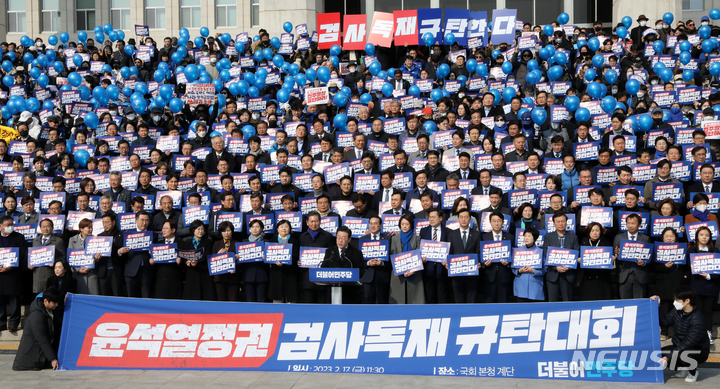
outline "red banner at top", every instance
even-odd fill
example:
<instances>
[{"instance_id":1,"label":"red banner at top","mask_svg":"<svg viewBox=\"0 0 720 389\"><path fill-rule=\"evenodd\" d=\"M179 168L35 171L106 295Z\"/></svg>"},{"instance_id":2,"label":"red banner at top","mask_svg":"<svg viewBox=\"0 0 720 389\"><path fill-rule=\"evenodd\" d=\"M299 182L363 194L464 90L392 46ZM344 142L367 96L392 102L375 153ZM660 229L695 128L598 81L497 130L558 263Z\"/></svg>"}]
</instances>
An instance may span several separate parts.
<instances>
[{"instance_id":1,"label":"red banner at top","mask_svg":"<svg viewBox=\"0 0 720 389\"><path fill-rule=\"evenodd\" d=\"M363 50L365 46L366 34L366 15L344 15L344 23L343 42L342 46L344 50Z\"/></svg>"},{"instance_id":2,"label":"red banner at top","mask_svg":"<svg viewBox=\"0 0 720 389\"><path fill-rule=\"evenodd\" d=\"M318 49L328 49L336 44L341 45L340 26L340 13L325 13L323 14L317 14L318 38Z\"/></svg>"},{"instance_id":3,"label":"red banner at top","mask_svg":"<svg viewBox=\"0 0 720 389\"><path fill-rule=\"evenodd\" d=\"M393 13L395 30L395 46L412 45L418 45L418 34L417 27L418 25L417 10L407 10L405 11L394 11Z\"/></svg>"},{"instance_id":4,"label":"red banner at top","mask_svg":"<svg viewBox=\"0 0 720 389\"><path fill-rule=\"evenodd\" d=\"M393 42L394 22L393 14L381 12L374 12L372 27L368 35L368 43L372 43L378 46L390 48Z\"/></svg>"}]
</instances>

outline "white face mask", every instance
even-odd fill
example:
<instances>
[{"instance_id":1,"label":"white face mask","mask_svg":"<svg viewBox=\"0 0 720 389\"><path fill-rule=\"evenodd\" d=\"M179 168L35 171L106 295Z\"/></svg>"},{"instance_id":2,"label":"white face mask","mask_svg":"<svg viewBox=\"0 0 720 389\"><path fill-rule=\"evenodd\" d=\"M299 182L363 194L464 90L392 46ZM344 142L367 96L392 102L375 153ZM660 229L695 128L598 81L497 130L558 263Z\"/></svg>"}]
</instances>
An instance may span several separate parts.
<instances>
[{"instance_id":1,"label":"white face mask","mask_svg":"<svg viewBox=\"0 0 720 389\"><path fill-rule=\"evenodd\" d=\"M215 63L217 62L217 58L212 58L211 57L210 62L214 64Z\"/></svg>"},{"instance_id":2,"label":"white face mask","mask_svg":"<svg viewBox=\"0 0 720 389\"><path fill-rule=\"evenodd\" d=\"M663 23L662 28L665 29L669 28L669 25L665 24L664 25Z\"/></svg>"},{"instance_id":3,"label":"white face mask","mask_svg":"<svg viewBox=\"0 0 720 389\"><path fill-rule=\"evenodd\" d=\"M651 85L657 85L658 83L658 81L654 79L650 81Z\"/></svg>"},{"instance_id":4,"label":"white face mask","mask_svg":"<svg viewBox=\"0 0 720 389\"><path fill-rule=\"evenodd\" d=\"M707 209L707 205L703 204L701 205L696 205L695 208L700 212L705 212Z\"/></svg>"},{"instance_id":5,"label":"white face mask","mask_svg":"<svg viewBox=\"0 0 720 389\"><path fill-rule=\"evenodd\" d=\"M647 25L647 21L640 21L640 26L644 27L645 26Z\"/></svg>"},{"instance_id":6,"label":"white face mask","mask_svg":"<svg viewBox=\"0 0 720 389\"><path fill-rule=\"evenodd\" d=\"M7 226L9 227L4 227L4 232L9 235L10 234L14 231L14 226Z\"/></svg>"},{"instance_id":7,"label":"white face mask","mask_svg":"<svg viewBox=\"0 0 720 389\"><path fill-rule=\"evenodd\" d=\"M638 92L637 95L638 98L643 98L645 94L642 92Z\"/></svg>"},{"instance_id":8,"label":"white face mask","mask_svg":"<svg viewBox=\"0 0 720 389\"><path fill-rule=\"evenodd\" d=\"M161 116L153 115L152 118L155 122L159 122L161 118Z\"/></svg>"},{"instance_id":9,"label":"white face mask","mask_svg":"<svg viewBox=\"0 0 720 389\"><path fill-rule=\"evenodd\" d=\"M204 131L198 131L200 132L196 132L197 136L197 137L201 138L205 136L206 134L206 132Z\"/></svg>"},{"instance_id":10,"label":"white face mask","mask_svg":"<svg viewBox=\"0 0 720 389\"><path fill-rule=\"evenodd\" d=\"M34 44L38 47L41 47L42 46L42 42L37 42Z\"/></svg>"},{"instance_id":11,"label":"white face mask","mask_svg":"<svg viewBox=\"0 0 720 389\"><path fill-rule=\"evenodd\" d=\"M204 57L205 56L208 56L209 52L203 52Z\"/></svg>"},{"instance_id":12,"label":"white face mask","mask_svg":"<svg viewBox=\"0 0 720 389\"><path fill-rule=\"evenodd\" d=\"M135 119L136 116L133 114L128 114L126 118L130 121L136 120Z\"/></svg>"},{"instance_id":13,"label":"white face mask","mask_svg":"<svg viewBox=\"0 0 720 389\"><path fill-rule=\"evenodd\" d=\"M611 91L612 89L612 93L613 95L618 93L618 88L612 88Z\"/></svg>"},{"instance_id":14,"label":"white face mask","mask_svg":"<svg viewBox=\"0 0 720 389\"><path fill-rule=\"evenodd\" d=\"M705 21L703 21L702 20L701 25L709 25L709 22Z\"/></svg>"},{"instance_id":15,"label":"white face mask","mask_svg":"<svg viewBox=\"0 0 720 389\"><path fill-rule=\"evenodd\" d=\"M496 121L496 125L497 127L501 127L505 125L505 121Z\"/></svg>"},{"instance_id":16,"label":"white face mask","mask_svg":"<svg viewBox=\"0 0 720 389\"><path fill-rule=\"evenodd\" d=\"M657 30L660 30L664 27L660 24L659 24L655 26L656 31Z\"/></svg>"},{"instance_id":17,"label":"white face mask","mask_svg":"<svg viewBox=\"0 0 720 389\"><path fill-rule=\"evenodd\" d=\"M112 116L116 116L118 115L118 111L109 111L109 112Z\"/></svg>"},{"instance_id":18,"label":"white face mask","mask_svg":"<svg viewBox=\"0 0 720 389\"><path fill-rule=\"evenodd\" d=\"M677 310L682 310L684 306L684 304L682 302L675 300L673 303L674 308Z\"/></svg>"},{"instance_id":19,"label":"white face mask","mask_svg":"<svg viewBox=\"0 0 720 389\"><path fill-rule=\"evenodd\" d=\"M253 112L252 117L254 120L258 120L260 117L259 113L254 113Z\"/></svg>"},{"instance_id":20,"label":"white face mask","mask_svg":"<svg viewBox=\"0 0 720 389\"><path fill-rule=\"evenodd\" d=\"M559 127L559 123L555 122L552 122L551 125L552 129L557 130Z\"/></svg>"}]
</instances>

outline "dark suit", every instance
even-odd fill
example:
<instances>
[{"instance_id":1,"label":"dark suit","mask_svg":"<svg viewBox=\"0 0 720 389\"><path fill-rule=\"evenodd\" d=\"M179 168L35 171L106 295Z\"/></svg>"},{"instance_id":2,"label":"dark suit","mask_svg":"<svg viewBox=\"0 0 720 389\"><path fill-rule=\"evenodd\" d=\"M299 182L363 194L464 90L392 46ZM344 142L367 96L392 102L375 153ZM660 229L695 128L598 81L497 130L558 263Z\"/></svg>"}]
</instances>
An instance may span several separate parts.
<instances>
[{"instance_id":1,"label":"dark suit","mask_svg":"<svg viewBox=\"0 0 720 389\"><path fill-rule=\"evenodd\" d=\"M366 269L364 274L360 281L363 283L365 297L364 304L388 304L389 300L389 295L390 279L392 271L392 267L390 261L381 261L381 264L377 266L368 266L366 261ZM379 234L379 240L390 241L390 236L383 234ZM362 240L368 240L372 239L371 233L361 237Z\"/></svg>"},{"instance_id":2,"label":"dark suit","mask_svg":"<svg viewBox=\"0 0 720 389\"><path fill-rule=\"evenodd\" d=\"M103 195L103 197L107 197L111 198L113 202L123 202L126 204L126 208L130 208L132 197L130 191L124 188L117 192L110 188Z\"/></svg>"},{"instance_id":3,"label":"dark suit","mask_svg":"<svg viewBox=\"0 0 720 389\"><path fill-rule=\"evenodd\" d=\"M635 262L618 260L619 268L619 291L621 299L642 298L647 298L647 288L650 278L650 270L647 262L642 266ZM620 244L623 239L629 239L629 232L624 232L615 236L613 243L613 248L619 248ZM650 244L651 238L643 233L636 232L636 241Z\"/></svg>"},{"instance_id":4,"label":"dark suit","mask_svg":"<svg viewBox=\"0 0 720 389\"><path fill-rule=\"evenodd\" d=\"M547 266L546 280L548 295L548 302L554 302L559 301L558 296L562 296L562 301L573 301L573 289L575 281L576 269L570 269L563 273L558 272L555 266ZM544 254L546 258L547 247L556 247L576 250L580 249L578 237L574 234L567 231L564 235L564 244L561 246L559 236L557 232L554 232L546 234L543 246Z\"/></svg>"},{"instance_id":5,"label":"dark suit","mask_svg":"<svg viewBox=\"0 0 720 389\"><path fill-rule=\"evenodd\" d=\"M423 281L426 303L429 304L444 304L449 302L449 279L447 274L447 270L442 263L426 261L424 265L423 277ZM433 227L429 226L422 229L420 235L421 239L428 240L432 240L433 236ZM448 241L447 239L449 231L442 224L438 230L439 240L444 242Z\"/></svg>"},{"instance_id":6,"label":"dark suit","mask_svg":"<svg viewBox=\"0 0 720 389\"><path fill-rule=\"evenodd\" d=\"M33 293L40 293L45 291L47 279L54 275L53 266L42 266L33 268L33 283L32 289ZM38 235L33 241L32 247L51 246L55 246L55 251L56 257L66 259L66 245L60 237L54 234L49 235L47 242L43 245L42 243L43 239L42 233Z\"/></svg>"},{"instance_id":7,"label":"dark suit","mask_svg":"<svg viewBox=\"0 0 720 389\"><path fill-rule=\"evenodd\" d=\"M0 236L0 244L4 247L19 247L19 267L11 267L6 271L0 274L0 324L19 325L21 320L20 295L22 292L21 286L22 282L22 274L27 268L27 246L24 236L17 232L13 232L6 237Z\"/></svg>"},{"instance_id":8,"label":"dark suit","mask_svg":"<svg viewBox=\"0 0 720 389\"><path fill-rule=\"evenodd\" d=\"M504 115L504 110L503 108L499 106L492 106L486 114L486 107L484 106L477 110L481 113L481 118L490 117L494 117L498 115Z\"/></svg>"},{"instance_id":9,"label":"dark suit","mask_svg":"<svg viewBox=\"0 0 720 389\"><path fill-rule=\"evenodd\" d=\"M701 182L694 182L687 186L686 185L687 191L685 197L687 199L692 200L690 197L690 193L705 193L705 185ZM710 193L720 193L720 183L713 180L710 186Z\"/></svg>"},{"instance_id":10,"label":"dark suit","mask_svg":"<svg viewBox=\"0 0 720 389\"><path fill-rule=\"evenodd\" d=\"M478 181L480 177L480 173L475 170L471 168L468 168L467 173L467 178L463 178L463 173L461 169L457 169L450 174L457 174L460 179L474 180L476 182Z\"/></svg>"},{"instance_id":11,"label":"dark suit","mask_svg":"<svg viewBox=\"0 0 720 389\"><path fill-rule=\"evenodd\" d=\"M33 189L29 191L23 187L23 188L18 191L15 195L18 200L19 204L21 199L28 196L37 199L39 199L41 191L37 188L33 188Z\"/></svg>"},{"instance_id":12,"label":"dark suit","mask_svg":"<svg viewBox=\"0 0 720 389\"><path fill-rule=\"evenodd\" d=\"M348 151L343 154L343 161L350 161L358 159L356 153L357 149L353 146L351 150ZM368 150L367 149L363 149L361 153L361 159L362 157L362 153L363 153Z\"/></svg>"},{"instance_id":13,"label":"dark suit","mask_svg":"<svg viewBox=\"0 0 720 389\"><path fill-rule=\"evenodd\" d=\"M197 184L191 187L186 193L186 194L199 193L205 191L209 192L210 198L210 200L212 203L218 194L218 191L215 189L209 187L209 186L205 185L205 189L201 191L198 188Z\"/></svg>"},{"instance_id":14,"label":"dark suit","mask_svg":"<svg viewBox=\"0 0 720 389\"><path fill-rule=\"evenodd\" d=\"M149 251L134 251L126 253L125 275L126 285L128 293L128 297L135 297L150 298L152 289L153 273L149 262L150 258Z\"/></svg>"},{"instance_id":15,"label":"dark suit","mask_svg":"<svg viewBox=\"0 0 720 389\"><path fill-rule=\"evenodd\" d=\"M393 172L394 174L403 173L412 173L414 178L416 173L415 169L406 164L401 167L403 168L398 168L396 164L388 168L386 171Z\"/></svg>"},{"instance_id":16,"label":"dark suit","mask_svg":"<svg viewBox=\"0 0 720 389\"><path fill-rule=\"evenodd\" d=\"M379 207L380 202L384 201L385 192L385 188L381 187L378 191L374 193L371 203L368 204L369 207L379 213L380 208ZM390 201L394 189L391 188L389 191L388 201Z\"/></svg>"},{"instance_id":17,"label":"dark suit","mask_svg":"<svg viewBox=\"0 0 720 389\"><path fill-rule=\"evenodd\" d=\"M163 224L169 220L179 223L178 222L182 213L176 209L172 209L169 214L169 218L165 216L165 214L162 210L155 213L152 219L151 224L150 230L156 233L161 232Z\"/></svg>"},{"instance_id":18,"label":"dark suit","mask_svg":"<svg viewBox=\"0 0 720 389\"><path fill-rule=\"evenodd\" d=\"M447 241L450 242L450 255L463 254L479 254L479 243L481 240L481 233L470 228L467 231L466 245L463 244L461 229L448 231ZM477 300L478 285L480 280L479 276L452 277L452 285L456 303L475 303Z\"/></svg>"},{"instance_id":19,"label":"dark suit","mask_svg":"<svg viewBox=\"0 0 720 389\"><path fill-rule=\"evenodd\" d=\"M206 157L206 159L203 165L203 170L208 174L219 174L218 165L220 158L223 158L227 160L229 165L229 171L232 172L236 171L235 168L235 157L226 151L224 149L219 159L215 151L216 150L212 150Z\"/></svg>"},{"instance_id":20,"label":"dark suit","mask_svg":"<svg viewBox=\"0 0 720 389\"><path fill-rule=\"evenodd\" d=\"M327 286L317 285L309 281L309 270L305 268L301 268L301 280L300 303L329 303ZM301 233L299 238L300 246L307 247L317 247L326 248L335 245L335 238L328 232L320 229L314 240L308 231Z\"/></svg>"},{"instance_id":21,"label":"dark suit","mask_svg":"<svg viewBox=\"0 0 720 389\"><path fill-rule=\"evenodd\" d=\"M366 263L360 250L348 244L346 247L342 256L340 254L340 250L338 246L333 246L327 249L325 253L324 259L320 267L331 268L359 268L360 278L363 278L366 267ZM361 304L363 301L363 287L360 285L344 285L342 288L342 300L343 304Z\"/></svg>"},{"instance_id":22,"label":"dark suit","mask_svg":"<svg viewBox=\"0 0 720 389\"><path fill-rule=\"evenodd\" d=\"M512 282L514 278L510 265L504 265L498 262L494 262L489 266L483 265L483 278L486 303L503 303L507 302L507 297L512 287ZM482 241L495 241L493 231L482 234ZM509 240L514 247L514 240L512 235L503 231L501 240Z\"/></svg>"}]
</instances>

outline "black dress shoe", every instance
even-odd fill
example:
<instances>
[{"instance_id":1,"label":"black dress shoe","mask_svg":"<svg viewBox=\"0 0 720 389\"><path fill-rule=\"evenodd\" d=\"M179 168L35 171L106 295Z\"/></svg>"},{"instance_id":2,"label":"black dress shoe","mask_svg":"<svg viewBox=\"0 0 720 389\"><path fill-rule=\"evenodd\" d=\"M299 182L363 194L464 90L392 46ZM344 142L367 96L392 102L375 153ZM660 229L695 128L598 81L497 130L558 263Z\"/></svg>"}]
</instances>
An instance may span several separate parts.
<instances>
[{"instance_id":1,"label":"black dress shoe","mask_svg":"<svg viewBox=\"0 0 720 389\"><path fill-rule=\"evenodd\" d=\"M18 325L10 325L9 327L8 325L8 330L11 332L17 332L18 330Z\"/></svg>"},{"instance_id":2,"label":"black dress shoe","mask_svg":"<svg viewBox=\"0 0 720 389\"><path fill-rule=\"evenodd\" d=\"M8 329L7 325L3 324L4 325L0 325L0 331L4 331L8 330Z\"/></svg>"}]
</instances>

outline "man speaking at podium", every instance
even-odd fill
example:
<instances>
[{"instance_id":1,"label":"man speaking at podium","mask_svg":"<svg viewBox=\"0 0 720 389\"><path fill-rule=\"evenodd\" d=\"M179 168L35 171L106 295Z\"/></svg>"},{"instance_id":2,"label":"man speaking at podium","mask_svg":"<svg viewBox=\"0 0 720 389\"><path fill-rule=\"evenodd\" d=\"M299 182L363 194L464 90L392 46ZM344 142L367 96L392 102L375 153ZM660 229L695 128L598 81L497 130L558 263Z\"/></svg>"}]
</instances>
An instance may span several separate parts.
<instances>
[{"instance_id":1,"label":"man speaking at podium","mask_svg":"<svg viewBox=\"0 0 720 389\"><path fill-rule=\"evenodd\" d=\"M352 233L350 229L346 226L341 226L337 229L336 238L336 245L327 249L321 267L324 268L358 268L360 279L363 276L366 265L362 252L349 244ZM343 304L361 304L363 300L362 285L345 285L343 288Z\"/></svg>"}]
</instances>

